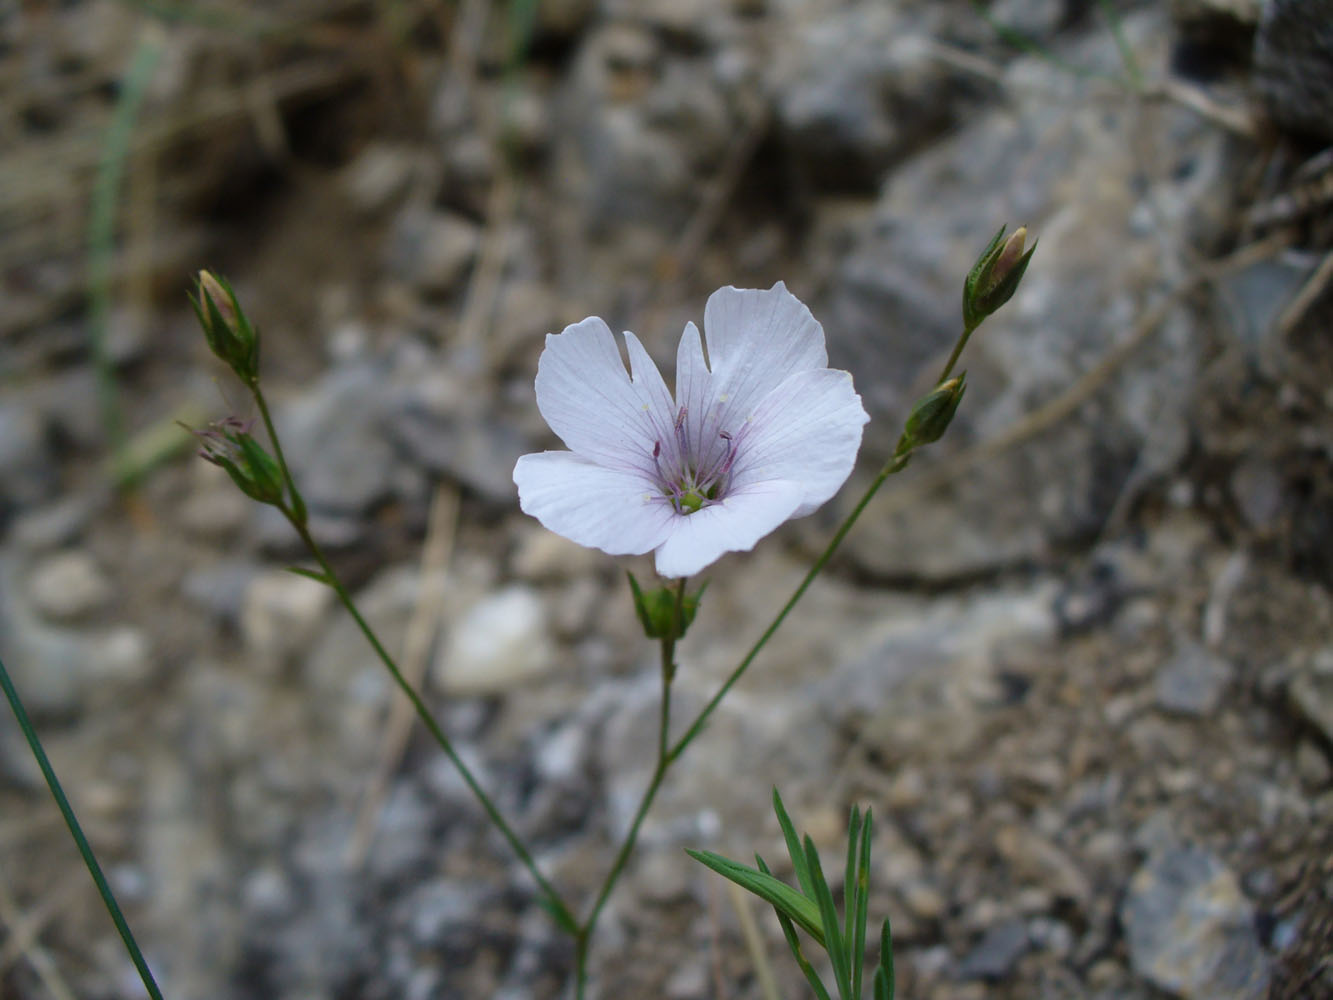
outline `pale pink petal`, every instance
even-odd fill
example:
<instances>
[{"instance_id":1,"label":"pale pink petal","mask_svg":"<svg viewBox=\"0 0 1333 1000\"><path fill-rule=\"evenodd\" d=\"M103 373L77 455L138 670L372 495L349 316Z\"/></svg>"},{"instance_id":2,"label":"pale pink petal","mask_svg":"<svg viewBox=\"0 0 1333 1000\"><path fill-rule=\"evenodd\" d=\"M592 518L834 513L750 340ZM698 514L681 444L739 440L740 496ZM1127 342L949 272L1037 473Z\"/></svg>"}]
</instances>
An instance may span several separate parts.
<instances>
[{"instance_id":1,"label":"pale pink petal","mask_svg":"<svg viewBox=\"0 0 1333 1000\"><path fill-rule=\"evenodd\" d=\"M704 328L714 389L720 408L718 428L735 434L738 424L742 423L765 396L795 372L828 367L823 330L805 305L780 282L768 290L740 289L728 286L715 291L706 303Z\"/></svg>"},{"instance_id":2,"label":"pale pink petal","mask_svg":"<svg viewBox=\"0 0 1333 1000\"><path fill-rule=\"evenodd\" d=\"M646 354L642 354L643 369L636 360L636 379L632 382L610 330L600 318L590 317L556 335L547 335L536 378L536 396L539 409L549 426L574 453L609 467L652 472L652 447L659 433L654 427L671 417L653 412L658 401L653 384L661 384L660 374Z\"/></svg>"},{"instance_id":3,"label":"pale pink petal","mask_svg":"<svg viewBox=\"0 0 1333 1000\"><path fill-rule=\"evenodd\" d=\"M705 362L699 331L693 322L688 322L685 328L678 348L676 376L676 405L686 411L685 427L690 453L706 464L707 456L703 447L705 440L715 447L724 443L718 436L717 416L718 408L713 386L713 377Z\"/></svg>"},{"instance_id":4,"label":"pale pink petal","mask_svg":"<svg viewBox=\"0 0 1333 1000\"><path fill-rule=\"evenodd\" d=\"M579 544L594 547L612 555L642 554L661 546L679 515L650 479L634 471L600 466L572 453L549 451L521 456L512 474L518 489L521 509L541 522L548 529Z\"/></svg>"},{"instance_id":5,"label":"pale pink petal","mask_svg":"<svg viewBox=\"0 0 1333 1000\"><path fill-rule=\"evenodd\" d=\"M853 388L851 373L826 368L798 373L787 379L760 402L738 441L738 452L731 479L733 489L752 483L781 479L798 483L802 490L801 504L792 517L808 515L834 495L852 472L861 441L863 429L869 418Z\"/></svg>"},{"instance_id":6,"label":"pale pink petal","mask_svg":"<svg viewBox=\"0 0 1333 1000\"><path fill-rule=\"evenodd\" d=\"M725 499L688 515L678 515L671 524L668 536L656 551L656 569L661 576L675 578L694 575L729 551L748 551L761 539L787 520L802 502L801 484L785 481L753 483L729 492Z\"/></svg>"}]
</instances>

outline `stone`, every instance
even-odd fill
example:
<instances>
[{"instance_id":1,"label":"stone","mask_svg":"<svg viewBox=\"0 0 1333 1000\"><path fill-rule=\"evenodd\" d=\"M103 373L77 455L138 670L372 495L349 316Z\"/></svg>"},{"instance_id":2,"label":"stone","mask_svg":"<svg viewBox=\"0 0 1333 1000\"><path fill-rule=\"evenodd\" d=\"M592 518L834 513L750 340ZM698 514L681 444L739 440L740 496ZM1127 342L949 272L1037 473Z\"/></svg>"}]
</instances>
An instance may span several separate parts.
<instances>
[{"instance_id":1,"label":"stone","mask_svg":"<svg viewBox=\"0 0 1333 1000\"><path fill-rule=\"evenodd\" d=\"M1178 641L1175 654L1158 672L1156 680L1156 696L1158 707L1175 714L1206 717L1214 714L1233 679L1234 671L1231 665L1195 641L1183 638Z\"/></svg>"},{"instance_id":2,"label":"stone","mask_svg":"<svg viewBox=\"0 0 1333 1000\"><path fill-rule=\"evenodd\" d=\"M964 979L981 979L997 982L1009 975L1018 961L1030 950L1031 944L1026 926L1022 920L1013 919L1005 921L987 930L982 938L964 958L959 969L959 976Z\"/></svg>"},{"instance_id":3,"label":"stone","mask_svg":"<svg viewBox=\"0 0 1333 1000\"><path fill-rule=\"evenodd\" d=\"M33 553L70 545L82 535L95 510L100 508L109 494L91 496L81 493L72 493L48 503L25 510L16 517L12 526L11 539L17 547Z\"/></svg>"},{"instance_id":4,"label":"stone","mask_svg":"<svg viewBox=\"0 0 1333 1000\"><path fill-rule=\"evenodd\" d=\"M225 624L234 625L239 622L251 582L262 570L257 564L243 560L225 560L193 569L185 577L181 590L186 599Z\"/></svg>"},{"instance_id":5,"label":"stone","mask_svg":"<svg viewBox=\"0 0 1333 1000\"><path fill-rule=\"evenodd\" d=\"M23 507L32 506L51 494L56 486L55 467L47 450L45 427L34 407L22 398L11 398L0 403L0 514L6 502Z\"/></svg>"},{"instance_id":6,"label":"stone","mask_svg":"<svg viewBox=\"0 0 1333 1000\"><path fill-rule=\"evenodd\" d=\"M383 143L371 143L343 170L342 180L348 199L357 210L366 213L374 213L386 207L407 188L417 163L417 155L411 148Z\"/></svg>"},{"instance_id":7,"label":"stone","mask_svg":"<svg viewBox=\"0 0 1333 1000\"><path fill-rule=\"evenodd\" d=\"M1288 698L1296 714L1319 732L1328 745L1333 746L1333 646L1314 655L1291 680L1288 687Z\"/></svg>"},{"instance_id":8,"label":"stone","mask_svg":"<svg viewBox=\"0 0 1333 1000\"><path fill-rule=\"evenodd\" d=\"M267 570L255 576L247 585L240 615L240 629L247 643L256 655L273 665L303 649L314 638L317 629L334 598L333 592L322 583L284 570Z\"/></svg>"},{"instance_id":9,"label":"stone","mask_svg":"<svg viewBox=\"0 0 1333 1000\"><path fill-rule=\"evenodd\" d=\"M107 605L112 595L111 584L90 554L79 550L70 550L46 557L34 566L28 576L28 590L35 611L46 619L56 621L68 621L86 617Z\"/></svg>"},{"instance_id":10,"label":"stone","mask_svg":"<svg viewBox=\"0 0 1333 1000\"><path fill-rule=\"evenodd\" d=\"M80 633L44 623L26 599L27 589L16 562L0 550L0 655L30 715L39 720L45 718L64 719L76 714L84 700L84 671L94 651Z\"/></svg>"},{"instance_id":11,"label":"stone","mask_svg":"<svg viewBox=\"0 0 1333 1000\"><path fill-rule=\"evenodd\" d=\"M480 244L480 231L475 223L452 213L428 212L411 205L398 218L389 237L386 265L390 272L401 277L423 292L432 295L446 295L458 290L476 255Z\"/></svg>"},{"instance_id":12,"label":"stone","mask_svg":"<svg viewBox=\"0 0 1333 1000\"><path fill-rule=\"evenodd\" d=\"M548 630L545 605L537 591L522 585L512 585L478 601L453 628L435 665L435 679L445 693L457 696L493 695L499 694L541 677L554 666L554 651Z\"/></svg>"},{"instance_id":13,"label":"stone","mask_svg":"<svg viewBox=\"0 0 1333 1000\"><path fill-rule=\"evenodd\" d=\"M1050 95L1087 86L1038 59L1016 59L1006 73L1011 113L981 117L900 164L812 309L828 331L831 365L851 370L872 419L863 445L863 466L869 470L890 454L912 401L927 392L958 335L957 289L993 230L978 230L978 218L1029 222L1040 243L1019 292L970 344L960 364L969 374L969 392L947 436L915 459L909 472L887 489L897 502L872 504L857 527L859 542L848 555L875 576L941 581L1031 561L1095 536L1113 510L1178 465L1190 442L1190 388L1198 372L1200 339L1189 316L1173 315L1120 367L1115 385L1044 431L1032 447L1006 447L964 469L956 464L962 450L1005 435L1043 402L1055 399L1121 340L1161 278L1161 239L1183 238L1222 177L1226 147L1215 129L1190 114L1167 110L1162 126L1186 171L1142 182L1142 163L1131 151L1135 117L1088 103L1053 102ZM1160 41L1159 13L1126 16L1122 27L1146 59ZM1089 65L1116 60L1110 32L1067 55ZM1126 230L1126 220L1150 201L1164 207L1169 226ZM855 481L833 504L844 515L859 493Z\"/></svg>"},{"instance_id":14,"label":"stone","mask_svg":"<svg viewBox=\"0 0 1333 1000\"><path fill-rule=\"evenodd\" d=\"M892 4L856 4L800 25L794 35L791 54L777 82L777 116L793 158L817 189L873 192L888 168L949 127L955 116L958 95L966 90L960 74L934 55L924 34L907 28L908 16Z\"/></svg>"},{"instance_id":15,"label":"stone","mask_svg":"<svg viewBox=\"0 0 1333 1000\"><path fill-rule=\"evenodd\" d=\"M1136 974L1184 1000L1261 1000L1266 994L1270 977L1270 961L1258 940L1252 906L1243 895L1236 877L1220 860L1200 847L1184 846L1166 849L1150 858L1133 876L1120 912L1128 943L1132 967Z\"/></svg>"},{"instance_id":16,"label":"stone","mask_svg":"<svg viewBox=\"0 0 1333 1000\"><path fill-rule=\"evenodd\" d=\"M1333 0L1267 0L1255 36L1253 82L1272 118L1282 129L1326 143L1333 140Z\"/></svg>"}]
</instances>

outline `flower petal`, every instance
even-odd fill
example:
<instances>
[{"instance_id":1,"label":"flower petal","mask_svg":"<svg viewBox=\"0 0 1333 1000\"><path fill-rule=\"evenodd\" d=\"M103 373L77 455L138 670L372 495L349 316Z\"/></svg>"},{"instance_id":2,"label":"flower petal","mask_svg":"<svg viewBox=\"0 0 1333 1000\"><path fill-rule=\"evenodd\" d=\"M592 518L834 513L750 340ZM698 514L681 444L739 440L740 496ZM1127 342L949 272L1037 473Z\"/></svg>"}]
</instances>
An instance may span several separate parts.
<instances>
[{"instance_id":1,"label":"flower petal","mask_svg":"<svg viewBox=\"0 0 1333 1000\"><path fill-rule=\"evenodd\" d=\"M828 367L823 330L805 305L779 282L768 290L721 288L709 297L705 310L705 332L714 390L721 406L715 429L735 432L763 397L795 372Z\"/></svg>"},{"instance_id":2,"label":"flower petal","mask_svg":"<svg viewBox=\"0 0 1333 1000\"><path fill-rule=\"evenodd\" d=\"M653 470L652 449L657 436L653 426L671 418L669 408L666 414L654 414L654 406L660 402L654 383L661 385L661 376L646 353L634 361L635 377L632 382L610 330L600 318L590 317L556 335L547 335L545 348L540 358L535 384L538 407L549 426L573 452L611 468L636 469L649 474Z\"/></svg>"},{"instance_id":3,"label":"flower petal","mask_svg":"<svg viewBox=\"0 0 1333 1000\"><path fill-rule=\"evenodd\" d=\"M717 427L707 419L711 408L717 417L712 375L705 361L699 331L693 322L688 322L685 327L677 352L676 383L676 404L686 411L685 431L688 436L688 453L697 457L705 465L708 457L704 453L703 442L722 444L717 435Z\"/></svg>"},{"instance_id":4,"label":"flower petal","mask_svg":"<svg viewBox=\"0 0 1333 1000\"><path fill-rule=\"evenodd\" d=\"M594 547L612 555L643 554L662 544L678 516L670 501L643 475L631 470L607 468L570 452L549 451L521 456L512 474L518 489L521 509L541 522L546 528L579 544Z\"/></svg>"},{"instance_id":5,"label":"flower petal","mask_svg":"<svg viewBox=\"0 0 1333 1000\"><path fill-rule=\"evenodd\" d=\"M801 484L785 481L754 482L731 491L725 499L688 515L677 515L670 525L669 534L656 552L656 569L661 576L675 578L694 575L729 551L748 551L761 539L787 520L802 502Z\"/></svg>"},{"instance_id":6,"label":"flower petal","mask_svg":"<svg viewBox=\"0 0 1333 1000\"><path fill-rule=\"evenodd\" d=\"M760 402L737 442L737 458L732 473L732 489L777 479L799 483L802 490L801 506L790 516L799 517L811 513L835 494L852 472L868 418L848 372L824 368L792 375Z\"/></svg>"}]
</instances>

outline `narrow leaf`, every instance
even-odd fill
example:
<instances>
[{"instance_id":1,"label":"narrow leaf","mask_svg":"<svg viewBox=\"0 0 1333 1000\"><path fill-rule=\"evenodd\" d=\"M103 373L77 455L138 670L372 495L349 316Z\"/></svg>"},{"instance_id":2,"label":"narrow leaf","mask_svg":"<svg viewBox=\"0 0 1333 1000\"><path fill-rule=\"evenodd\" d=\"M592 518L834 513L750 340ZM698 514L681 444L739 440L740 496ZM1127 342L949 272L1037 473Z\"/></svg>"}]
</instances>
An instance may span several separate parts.
<instances>
[{"instance_id":1,"label":"narrow leaf","mask_svg":"<svg viewBox=\"0 0 1333 1000\"><path fill-rule=\"evenodd\" d=\"M300 567L290 566L285 569L293 574L311 579L327 586L332 586L332 581L327 575L319 571L307 569Z\"/></svg>"},{"instance_id":2,"label":"narrow leaf","mask_svg":"<svg viewBox=\"0 0 1333 1000\"><path fill-rule=\"evenodd\" d=\"M819 1000L832 1000L814 968L805 956L794 927L790 919L775 907L775 912L793 956ZM757 852L755 856L757 868L762 874L771 875L771 870L762 857Z\"/></svg>"},{"instance_id":3,"label":"narrow leaf","mask_svg":"<svg viewBox=\"0 0 1333 1000\"><path fill-rule=\"evenodd\" d=\"M873 979L873 1000L892 1000L892 994L890 990L889 984L883 968L876 969Z\"/></svg>"},{"instance_id":4,"label":"narrow leaf","mask_svg":"<svg viewBox=\"0 0 1333 1000\"><path fill-rule=\"evenodd\" d=\"M538 903L561 929L573 936L577 936L579 932L577 923L568 909L559 901L543 893L537 899Z\"/></svg>"},{"instance_id":5,"label":"narrow leaf","mask_svg":"<svg viewBox=\"0 0 1333 1000\"><path fill-rule=\"evenodd\" d=\"M896 989L896 983L893 954L890 920L885 918L882 929L881 938L879 966L876 973L876 981L883 977L886 987L885 1000L894 1000ZM878 993L875 1000L879 1000Z\"/></svg>"},{"instance_id":6,"label":"narrow leaf","mask_svg":"<svg viewBox=\"0 0 1333 1000\"><path fill-rule=\"evenodd\" d=\"M781 800L778 790L774 786L773 793L773 805L800 888L807 897L814 899L813 888L801 843L793 824Z\"/></svg>"},{"instance_id":7,"label":"narrow leaf","mask_svg":"<svg viewBox=\"0 0 1333 1000\"><path fill-rule=\"evenodd\" d=\"M713 852L686 849L687 854L719 874L769 903L796 922L822 946L826 946L824 931L819 908L796 890L769 874L753 869Z\"/></svg>"},{"instance_id":8,"label":"narrow leaf","mask_svg":"<svg viewBox=\"0 0 1333 1000\"><path fill-rule=\"evenodd\" d=\"M861 841L857 866L855 907L850 901L846 906L849 916L855 911L854 926L852 931L853 979L853 992L855 997L860 998L865 964L867 915L868 909L872 814L867 808L860 830Z\"/></svg>"},{"instance_id":9,"label":"narrow leaf","mask_svg":"<svg viewBox=\"0 0 1333 1000\"><path fill-rule=\"evenodd\" d=\"M861 822L860 807L854 804L849 821L848 843L844 875L844 920L842 931L847 948L849 965L854 962L855 954L852 937L857 887L856 872L856 864L859 852L859 837Z\"/></svg>"},{"instance_id":10,"label":"narrow leaf","mask_svg":"<svg viewBox=\"0 0 1333 1000\"><path fill-rule=\"evenodd\" d=\"M839 929L839 923L831 892L824 877L816 848L812 839L807 835L804 840L806 859L821 920L825 929L825 949L830 958L841 997L845 1000L855 1000L851 995L851 985L843 937Z\"/></svg>"}]
</instances>

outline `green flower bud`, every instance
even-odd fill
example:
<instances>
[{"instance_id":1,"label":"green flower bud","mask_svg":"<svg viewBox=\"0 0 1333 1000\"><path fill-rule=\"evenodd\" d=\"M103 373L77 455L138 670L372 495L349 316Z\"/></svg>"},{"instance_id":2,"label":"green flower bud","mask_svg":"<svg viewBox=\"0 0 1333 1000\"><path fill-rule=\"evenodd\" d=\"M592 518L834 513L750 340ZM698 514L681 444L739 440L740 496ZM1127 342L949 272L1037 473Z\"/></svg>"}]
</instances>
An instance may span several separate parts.
<instances>
[{"instance_id":1,"label":"green flower bud","mask_svg":"<svg viewBox=\"0 0 1333 1000\"><path fill-rule=\"evenodd\" d=\"M1036 241L1025 253L1026 227L1021 227L1006 238L1002 226L966 277L963 296L963 311L965 324L972 330L1007 302L1013 295L1022 279L1036 245Z\"/></svg>"},{"instance_id":2,"label":"green flower bud","mask_svg":"<svg viewBox=\"0 0 1333 1000\"><path fill-rule=\"evenodd\" d=\"M644 592L631 572L628 576L636 611L648 639L681 638L696 616L700 600L707 584L692 595L686 593L681 600L677 617L677 594L675 588L663 587Z\"/></svg>"},{"instance_id":3,"label":"green flower bud","mask_svg":"<svg viewBox=\"0 0 1333 1000\"><path fill-rule=\"evenodd\" d=\"M213 354L225 363L245 382L252 383L258 378L259 335L246 317L228 283L207 271L201 271L198 277L197 298L191 297L191 303Z\"/></svg>"},{"instance_id":4,"label":"green flower bud","mask_svg":"<svg viewBox=\"0 0 1333 1000\"><path fill-rule=\"evenodd\" d=\"M191 431L202 443L199 454L204 459L224 469L238 488L253 499L265 504L280 505L284 497L284 478L276 461L249 432L251 424L230 416L222 421L211 424L205 431Z\"/></svg>"},{"instance_id":5,"label":"green flower bud","mask_svg":"<svg viewBox=\"0 0 1333 1000\"><path fill-rule=\"evenodd\" d=\"M930 393L916 402L907 420L903 434L898 444L897 453L901 455L938 440L942 436L954 417L966 389L964 372L939 385Z\"/></svg>"}]
</instances>

